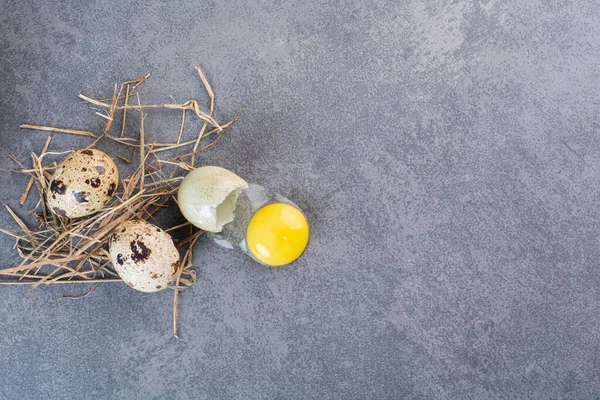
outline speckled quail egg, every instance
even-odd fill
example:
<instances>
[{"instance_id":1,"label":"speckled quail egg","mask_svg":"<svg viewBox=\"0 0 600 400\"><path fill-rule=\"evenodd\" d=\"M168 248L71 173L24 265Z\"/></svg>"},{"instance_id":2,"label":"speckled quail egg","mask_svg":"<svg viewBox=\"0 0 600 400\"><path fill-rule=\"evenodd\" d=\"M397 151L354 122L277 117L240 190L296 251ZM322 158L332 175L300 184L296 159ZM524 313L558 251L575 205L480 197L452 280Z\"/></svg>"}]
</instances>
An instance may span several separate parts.
<instances>
[{"instance_id":1,"label":"speckled quail egg","mask_svg":"<svg viewBox=\"0 0 600 400\"><path fill-rule=\"evenodd\" d=\"M178 205L184 217L195 226L208 232L220 232L225 224L233 221L236 202L239 194L249 186L244 180L232 172L216 166L204 166L190 172L181 183L178 192Z\"/></svg>"},{"instance_id":2,"label":"speckled quail egg","mask_svg":"<svg viewBox=\"0 0 600 400\"><path fill-rule=\"evenodd\" d=\"M142 220L130 220L116 228L110 240L109 253L111 261L117 273L131 287L142 292L155 292L165 289L169 283L173 281L176 271L179 266L179 254L170 235L158 227Z\"/></svg>"},{"instance_id":3,"label":"speckled quail egg","mask_svg":"<svg viewBox=\"0 0 600 400\"><path fill-rule=\"evenodd\" d=\"M47 193L47 200L49 207L55 214L66 217L75 218L92 214L100 210L112 197L118 185L118 170L112 159L106 154L98 150L88 149L77 151L72 153L59 163L55 171Z\"/></svg>"}]
</instances>

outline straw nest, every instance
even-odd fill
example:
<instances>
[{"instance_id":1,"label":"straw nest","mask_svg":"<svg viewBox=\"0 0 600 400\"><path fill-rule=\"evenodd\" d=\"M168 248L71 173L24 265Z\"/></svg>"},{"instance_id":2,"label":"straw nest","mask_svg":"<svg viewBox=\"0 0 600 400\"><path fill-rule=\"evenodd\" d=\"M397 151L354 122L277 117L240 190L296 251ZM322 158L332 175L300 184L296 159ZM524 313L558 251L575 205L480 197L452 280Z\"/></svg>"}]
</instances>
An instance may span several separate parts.
<instances>
[{"instance_id":1,"label":"straw nest","mask_svg":"<svg viewBox=\"0 0 600 400\"><path fill-rule=\"evenodd\" d=\"M31 168L10 155L18 167L15 172L27 174L30 178L20 198L20 205L24 204L33 186L37 189L39 200L33 212L38 225L35 229L27 226L11 208L5 207L19 227L17 231L0 229L2 233L12 236L15 240L15 248L22 260L20 265L0 270L0 284L25 284L34 288L41 285L85 283L94 285L83 296L66 296L60 299L80 299L88 295L101 283L121 281L108 259L107 244L113 230L125 221L135 218L149 220L171 201L175 202L177 189L182 178L177 171L194 169L196 155L215 145L236 121L240 111L227 123L220 124L212 117L215 103L213 90L200 68L195 68L211 100L208 112L202 111L197 101L193 99L181 104L141 104L140 88L149 75L114 85L111 99L99 100L80 94L82 100L102 109L96 113L106 119L105 127L99 136L90 131L24 124L23 128L90 137L92 141L85 149L93 148L102 140L112 140L122 145L124 155L117 155L125 164L140 160L133 173L121 180L113 198L99 212L82 218L70 219L58 216L48 210L46 195L57 162L45 161L49 158L65 155L70 152L49 152L53 136L48 136L40 154L31 153ZM173 333L177 337L177 305L179 292L196 283L196 273L193 267L193 246L203 232L186 223L165 229L166 231L185 230L185 237L175 243L180 251L181 262L170 288L174 289L173 310ZM177 138L165 143L150 142L145 134L144 123L146 113L153 109L168 109L181 111L181 121ZM198 135L192 140L182 141L187 114L199 119L202 125ZM136 137L125 137L125 123L129 112L139 113L139 132ZM120 132L112 134L111 127L119 113L122 121ZM180 154L170 159L162 159L163 154Z\"/></svg>"}]
</instances>

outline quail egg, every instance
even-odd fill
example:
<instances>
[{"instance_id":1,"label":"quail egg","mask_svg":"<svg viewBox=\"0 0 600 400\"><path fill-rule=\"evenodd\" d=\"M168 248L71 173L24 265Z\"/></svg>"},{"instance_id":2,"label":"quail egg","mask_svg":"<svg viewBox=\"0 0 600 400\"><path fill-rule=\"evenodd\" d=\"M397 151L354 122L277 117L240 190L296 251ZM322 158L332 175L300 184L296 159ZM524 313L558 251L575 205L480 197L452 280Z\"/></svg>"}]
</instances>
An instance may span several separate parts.
<instances>
[{"instance_id":1,"label":"quail egg","mask_svg":"<svg viewBox=\"0 0 600 400\"><path fill-rule=\"evenodd\" d=\"M241 178L232 172L216 166L204 166L190 172L181 183L178 192L178 205L184 217L195 226L208 232L220 232L225 224L233 221L237 198L242 191L248 187L247 183Z\"/></svg>"},{"instance_id":2,"label":"quail egg","mask_svg":"<svg viewBox=\"0 0 600 400\"><path fill-rule=\"evenodd\" d=\"M51 211L58 215L70 218L82 217L99 211L112 197L118 185L118 170L112 159L106 154L98 150L87 149L78 151L72 153L59 163L52 178L47 194L47 202Z\"/></svg>"},{"instance_id":3,"label":"quail egg","mask_svg":"<svg viewBox=\"0 0 600 400\"><path fill-rule=\"evenodd\" d=\"M265 265L275 267L286 265L296 260L306 249L309 239L309 225L305 215L297 205L283 196L269 189L256 184L250 183L247 189L242 192L237 200L236 213L234 221L226 225L220 233L209 233L208 236L219 246L230 249L239 249L255 260Z\"/></svg>"},{"instance_id":4,"label":"quail egg","mask_svg":"<svg viewBox=\"0 0 600 400\"><path fill-rule=\"evenodd\" d=\"M175 273L180 264L178 251L168 233L153 224L140 220L130 220L116 228L110 240L109 249L110 259L117 273L130 287L143 292L156 292L167 288L168 284L173 281Z\"/></svg>"}]
</instances>

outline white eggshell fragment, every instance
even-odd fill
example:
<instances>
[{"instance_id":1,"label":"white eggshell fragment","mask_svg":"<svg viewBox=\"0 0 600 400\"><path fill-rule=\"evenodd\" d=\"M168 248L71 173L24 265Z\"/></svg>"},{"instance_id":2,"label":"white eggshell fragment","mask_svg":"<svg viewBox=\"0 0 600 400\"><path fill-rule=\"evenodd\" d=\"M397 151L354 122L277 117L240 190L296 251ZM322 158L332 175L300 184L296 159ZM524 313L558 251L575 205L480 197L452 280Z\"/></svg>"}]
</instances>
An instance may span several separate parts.
<instances>
[{"instance_id":1,"label":"white eggshell fragment","mask_svg":"<svg viewBox=\"0 0 600 400\"><path fill-rule=\"evenodd\" d=\"M179 253L168 233L156 226L141 220L132 220L124 223L115 229L110 240L109 256L117 274L131 287L142 292L155 292L165 289L169 283L173 281L176 271L179 266Z\"/></svg>"},{"instance_id":2,"label":"white eggshell fragment","mask_svg":"<svg viewBox=\"0 0 600 400\"><path fill-rule=\"evenodd\" d=\"M92 214L100 210L112 197L118 185L118 170L112 159L100 150L89 149L73 152L58 164L46 195L49 207L55 214L70 218L76 218Z\"/></svg>"},{"instance_id":3,"label":"white eggshell fragment","mask_svg":"<svg viewBox=\"0 0 600 400\"><path fill-rule=\"evenodd\" d=\"M178 204L182 213L187 220L198 228L211 232L220 232L225 224L233 221L237 198L242 191L248 188L248 183L232 172L216 166L204 166L190 172L181 183L178 192Z\"/></svg>"}]
</instances>

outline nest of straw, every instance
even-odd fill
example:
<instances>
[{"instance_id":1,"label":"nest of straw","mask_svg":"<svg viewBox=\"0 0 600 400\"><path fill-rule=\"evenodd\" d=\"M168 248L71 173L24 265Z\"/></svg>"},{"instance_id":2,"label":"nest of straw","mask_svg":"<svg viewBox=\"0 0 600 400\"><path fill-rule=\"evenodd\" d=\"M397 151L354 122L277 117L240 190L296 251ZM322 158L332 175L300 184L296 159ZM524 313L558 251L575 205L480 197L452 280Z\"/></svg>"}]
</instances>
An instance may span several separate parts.
<instances>
[{"instance_id":1,"label":"nest of straw","mask_svg":"<svg viewBox=\"0 0 600 400\"><path fill-rule=\"evenodd\" d=\"M197 101L193 99L181 104L142 104L140 97L140 87L149 75L114 85L111 99L97 100L81 94L80 99L106 111L97 113L107 121L102 133L98 135L88 131L27 124L20 126L24 128L91 137L92 141L85 149L95 147L102 140L111 140L121 144L130 158L120 155L116 156L127 163L140 160L134 172L122 179L112 200L97 213L82 218L70 219L58 216L49 211L46 202L46 194L57 162L46 162L47 157L68 154L49 151L53 136L48 136L40 154L31 153L32 166L27 167L13 156L10 157L19 167L16 172L27 174L30 178L20 198L20 205L24 204L34 186L39 194L39 200L33 212L38 223L36 229L29 228L9 206L5 207L19 227L18 232L0 228L0 232L15 237L15 248L22 260L20 265L0 270L0 284L26 284L33 288L43 285L74 283L94 284L84 296L63 298L75 299L87 296L101 283L122 281L110 263L107 250L107 244L113 230L125 221L134 218L149 220L161 209L167 207L169 201L174 201L181 177L177 175L177 170L193 170L196 155L216 144L236 121L240 111L228 123L220 124L213 118L214 104L214 92L200 68L195 68L209 96L210 104L208 112L201 111ZM177 305L179 292L193 285L196 281L196 273L193 267L193 246L203 232L186 223L165 229L165 231L186 230L187 236L175 244L180 250L181 262L171 287L174 291L173 310L173 333L177 337ZM179 110L182 116L178 137L171 142L160 143L147 141L143 124L147 111L158 108ZM194 140L182 141L187 114L191 114L202 121L202 127ZM123 137L128 112L140 113L138 138ZM120 112L123 125L119 134L112 134L111 127ZM171 159L163 159L162 154L181 153Z\"/></svg>"}]
</instances>

